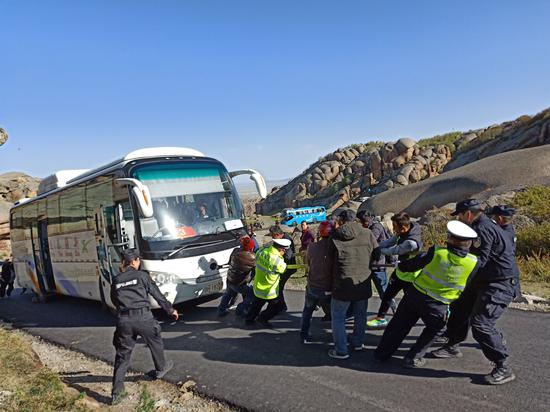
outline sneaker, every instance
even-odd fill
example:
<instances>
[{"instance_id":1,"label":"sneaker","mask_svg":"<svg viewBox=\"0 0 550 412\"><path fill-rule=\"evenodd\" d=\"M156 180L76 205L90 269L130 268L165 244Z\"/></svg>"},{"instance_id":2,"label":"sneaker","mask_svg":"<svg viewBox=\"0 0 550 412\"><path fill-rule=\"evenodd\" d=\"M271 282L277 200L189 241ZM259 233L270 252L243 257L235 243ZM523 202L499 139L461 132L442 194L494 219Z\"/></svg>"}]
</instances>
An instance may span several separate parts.
<instances>
[{"instance_id":1,"label":"sneaker","mask_svg":"<svg viewBox=\"0 0 550 412\"><path fill-rule=\"evenodd\" d=\"M268 321L260 318L258 318L257 321L259 324L265 328L269 329L273 329L273 325Z\"/></svg>"},{"instance_id":2,"label":"sneaker","mask_svg":"<svg viewBox=\"0 0 550 412\"><path fill-rule=\"evenodd\" d=\"M111 405L117 405L121 403L128 395L128 393L126 390L122 390L121 392L117 394L113 394L112 397L111 401Z\"/></svg>"},{"instance_id":3,"label":"sneaker","mask_svg":"<svg viewBox=\"0 0 550 412\"><path fill-rule=\"evenodd\" d=\"M493 385L497 385L504 384L511 381L515 380L516 377L511 368L503 365L499 366L497 365L491 372L490 374L484 376L484 381L488 384Z\"/></svg>"},{"instance_id":4,"label":"sneaker","mask_svg":"<svg viewBox=\"0 0 550 412\"><path fill-rule=\"evenodd\" d=\"M311 336L307 336L305 337L301 337L301 340L302 344L308 345L306 344L312 344L314 343Z\"/></svg>"},{"instance_id":5,"label":"sneaker","mask_svg":"<svg viewBox=\"0 0 550 412\"><path fill-rule=\"evenodd\" d=\"M338 353L335 349L331 349L328 353L328 356L333 358L342 360L347 359L349 358L349 354L345 353L345 354Z\"/></svg>"},{"instance_id":6,"label":"sneaker","mask_svg":"<svg viewBox=\"0 0 550 412\"><path fill-rule=\"evenodd\" d=\"M443 345L447 344L449 340L448 337L444 336L437 336L433 343L436 344Z\"/></svg>"},{"instance_id":7,"label":"sneaker","mask_svg":"<svg viewBox=\"0 0 550 412\"><path fill-rule=\"evenodd\" d=\"M321 322L331 322L332 319L331 316L332 315L326 314L321 318Z\"/></svg>"},{"instance_id":8,"label":"sneaker","mask_svg":"<svg viewBox=\"0 0 550 412\"><path fill-rule=\"evenodd\" d=\"M463 355L461 351L455 346L443 346L441 348L431 352L430 353L431 356L437 358L459 358L463 357Z\"/></svg>"},{"instance_id":9,"label":"sneaker","mask_svg":"<svg viewBox=\"0 0 550 412\"><path fill-rule=\"evenodd\" d=\"M217 316L220 317L224 317L229 314L229 310L226 310L222 312L218 312Z\"/></svg>"},{"instance_id":10,"label":"sneaker","mask_svg":"<svg viewBox=\"0 0 550 412\"><path fill-rule=\"evenodd\" d=\"M408 358L406 356L403 360L402 367L410 369L414 368L418 368L422 367L426 364L426 360L423 358Z\"/></svg>"},{"instance_id":11,"label":"sneaker","mask_svg":"<svg viewBox=\"0 0 550 412\"><path fill-rule=\"evenodd\" d=\"M358 346L354 346L353 349L353 350L357 352L361 351L365 349L367 349L365 345L361 344L363 345Z\"/></svg>"},{"instance_id":12,"label":"sneaker","mask_svg":"<svg viewBox=\"0 0 550 412\"><path fill-rule=\"evenodd\" d=\"M383 328L387 326L388 322L385 318L380 318L376 317L366 322L367 327L372 328Z\"/></svg>"},{"instance_id":13,"label":"sneaker","mask_svg":"<svg viewBox=\"0 0 550 412\"><path fill-rule=\"evenodd\" d=\"M165 366L162 370L158 371L156 371L156 379L161 379L173 368L174 364L174 362L170 360L168 360L165 365Z\"/></svg>"}]
</instances>

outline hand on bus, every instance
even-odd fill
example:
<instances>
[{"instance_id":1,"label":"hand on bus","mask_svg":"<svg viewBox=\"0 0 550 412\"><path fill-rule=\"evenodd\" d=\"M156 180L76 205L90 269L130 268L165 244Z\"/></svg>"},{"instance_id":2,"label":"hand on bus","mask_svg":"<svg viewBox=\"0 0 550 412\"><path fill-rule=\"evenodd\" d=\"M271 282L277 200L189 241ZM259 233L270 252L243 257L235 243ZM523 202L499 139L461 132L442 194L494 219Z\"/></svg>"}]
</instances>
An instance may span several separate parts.
<instances>
[{"instance_id":1,"label":"hand on bus","mask_svg":"<svg viewBox=\"0 0 550 412\"><path fill-rule=\"evenodd\" d=\"M173 309L170 315L176 322L179 318L179 314L176 309Z\"/></svg>"}]
</instances>

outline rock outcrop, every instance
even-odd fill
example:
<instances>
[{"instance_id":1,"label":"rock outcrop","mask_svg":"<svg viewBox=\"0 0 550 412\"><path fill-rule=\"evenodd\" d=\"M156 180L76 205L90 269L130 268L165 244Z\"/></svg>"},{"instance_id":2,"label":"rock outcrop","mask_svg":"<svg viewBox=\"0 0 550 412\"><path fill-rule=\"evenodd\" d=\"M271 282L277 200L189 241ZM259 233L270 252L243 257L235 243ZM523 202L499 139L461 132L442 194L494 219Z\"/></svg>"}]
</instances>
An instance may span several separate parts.
<instances>
[{"instance_id":1,"label":"rock outcrop","mask_svg":"<svg viewBox=\"0 0 550 412\"><path fill-rule=\"evenodd\" d=\"M4 129L0 127L0 146L1 146L6 142L8 138L8 134L7 133Z\"/></svg>"},{"instance_id":2,"label":"rock outcrop","mask_svg":"<svg viewBox=\"0 0 550 412\"><path fill-rule=\"evenodd\" d=\"M457 147L457 151L453 157L452 161L445 166L444 171L449 171L483 158L495 155L496 154L518 149L539 146L545 144L550 144L550 108L532 117L527 115L522 116L514 121L507 122L497 125L493 125L484 129L475 130L467 132L458 137L454 144Z\"/></svg>"},{"instance_id":3,"label":"rock outcrop","mask_svg":"<svg viewBox=\"0 0 550 412\"><path fill-rule=\"evenodd\" d=\"M423 147L419 147L413 139L403 138L394 143L381 143L359 144L339 149L316 162L300 175L270 194L267 199L257 204L257 212L261 214L269 214L277 212L286 207L297 207L308 204L322 204L327 206L337 207L339 204L364 195L372 195L420 181L439 174L452 156L451 149L443 144Z\"/></svg>"},{"instance_id":4,"label":"rock outcrop","mask_svg":"<svg viewBox=\"0 0 550 412\"><path fill-rule=\"evenodd\" d=\"M550 185L550 144L539 147L517 150L494 155L444 173L439 176L411 185L386 192L365 201L360 207L378 215L383 215L389 212L405 211L414 216L420 216L427 210L470 197L475 197L482 200L499 193L518 190L531 185Z\"/></svg>"},{"instance_id":5,"label":"rock outcrop","mask_svg":"<svg viewBox=\"0 0 550 412\"><path fill-rule=\"evenodd\" d=\"M429 139L417 142L409 138L403 138L394 143L383 143L379 142L353 145L336 150L313 164L305 171L285 185L273 191L267 198L256 205L257 212L261 214L274 214L286 207L297 207L309 205L323 205L332 210L350 200L378 195L389 190L399 189L429 179L484 158L500 153L542 145L550 143L550 108L534 116L522 116L513 121L463 133L446 135L457 138L450 140ZM431 145L425 144L434 141Z\"/></svg>"},{"instance_id":6,"label":"rock outcrop","mask_svg":"<svg viewBox=\"0 0 550 412\"><path fill-rule=\"evenodd\" d=\"M13 203L23 198L35 196L41 179L29 176L23 173L13 172L0 174L0 256L8 256L11 250L9 242L9 210Z\"/></svg>"}]
</instances>

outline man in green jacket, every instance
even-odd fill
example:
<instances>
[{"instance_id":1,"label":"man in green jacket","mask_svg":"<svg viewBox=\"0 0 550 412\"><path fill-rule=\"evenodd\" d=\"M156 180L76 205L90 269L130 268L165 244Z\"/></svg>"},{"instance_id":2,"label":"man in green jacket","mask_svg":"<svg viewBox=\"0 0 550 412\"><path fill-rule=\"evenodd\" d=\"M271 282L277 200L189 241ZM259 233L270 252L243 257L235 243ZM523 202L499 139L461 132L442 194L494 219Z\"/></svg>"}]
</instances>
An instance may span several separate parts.
<instances>
[{"instance_id":1,"label":"man in green jacket","mask_svg":"<svg viewBox=\"0 0 550 412\"><path fill-rule=\"evenodd\" d=\"M399 268L406 272L421 271L407 290L394 316L389 323L374 354L376 359L382 361L387 359L393 355L409 332L419 319L423 320L425 327L418 339L408 352L403 361L403 366L407 368L422 367L425 363L424 355L446 323L449 312L449 305L458 298L477 270L479 265L477 258L468 252L472 242L477 237L477 233L467 225L458 221L450 221L447 225L448 235L446 248L433 247L427 252L400 263Z\"/></svg>"},{"instance_id":2,"label":"man in green jacket","mask_svg":"<svg viewBox=\"0 0 550 412\"><path fill-rule=\"evenodd\" d=\"M256 265L253 286L254 296L246 318L246 325L252 325L256 320L265 327L272 328L272 324L268 321L280 312L279 293L279 287L280 277L285 271L287 266L283 258L285 251L290 248L291 242L287 239L278 239L274 238L273 242L270 246L260 249L256 254ZM260 315L260 311L266 302L269 305Z\"/></svg>"}]
</instances>

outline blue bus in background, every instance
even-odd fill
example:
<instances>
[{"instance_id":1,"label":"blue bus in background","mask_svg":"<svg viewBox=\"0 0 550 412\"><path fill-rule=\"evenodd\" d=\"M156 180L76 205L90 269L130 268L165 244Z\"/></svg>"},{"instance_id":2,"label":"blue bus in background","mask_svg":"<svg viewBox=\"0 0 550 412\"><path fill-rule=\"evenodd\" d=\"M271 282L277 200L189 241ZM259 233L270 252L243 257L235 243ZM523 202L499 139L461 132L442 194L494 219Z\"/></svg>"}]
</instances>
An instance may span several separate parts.
<instances>
[{"instance_id":1,"label":"blue bus in background","mask_svg":"<svg viewBox=\"0 0 550 412\"><path fill-rule=\"evenodd\" d=\"M282 211L281 219L282 219L281 223L288 226L296 226L300 224L304 221L308 223L315 223L325 221L327 217L326 214L326 208L323 206L312 206L314 207L288 208Z\"/></svg>"}]
</instances>

